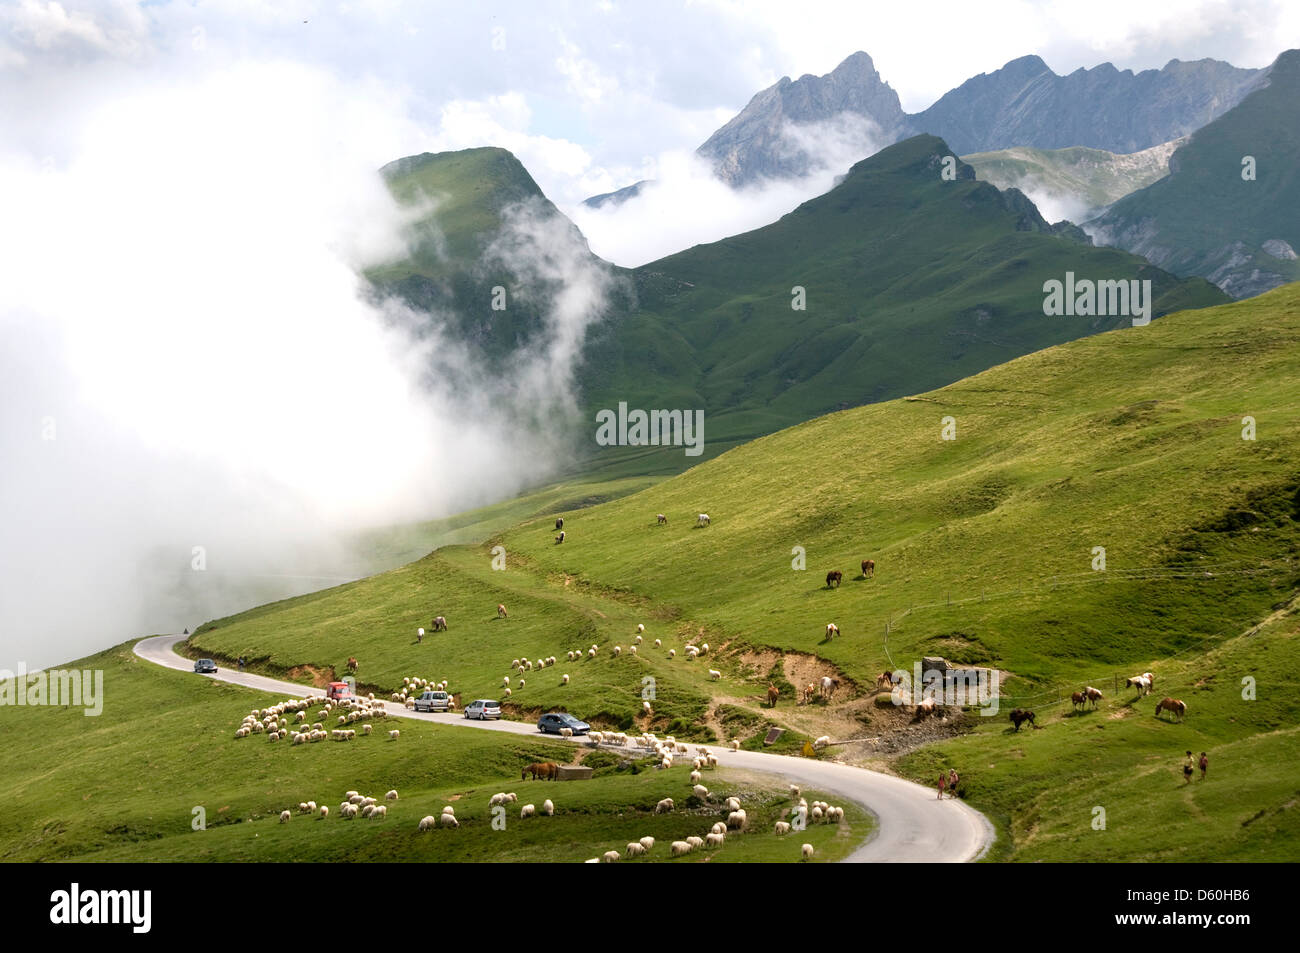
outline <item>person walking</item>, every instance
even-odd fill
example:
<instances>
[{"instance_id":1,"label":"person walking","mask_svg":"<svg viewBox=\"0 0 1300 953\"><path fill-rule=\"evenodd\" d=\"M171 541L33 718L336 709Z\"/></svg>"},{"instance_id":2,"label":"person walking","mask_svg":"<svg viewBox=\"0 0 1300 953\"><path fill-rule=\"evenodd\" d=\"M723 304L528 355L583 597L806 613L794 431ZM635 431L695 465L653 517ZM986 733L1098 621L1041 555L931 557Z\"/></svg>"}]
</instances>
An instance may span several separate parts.
<instances>
[{"instance_id":1,"label":"person walking","mask_svg":"<svg viewBox=\"0 0 1300 953\"><path fill-rule=\"evenodd\" d=\"M938 784L938 793L937 797L941 800L944 796L946 785L946 775L941 771L939 775Z\"/></svg>"},{"instance_id":2,"label":"person walking","mask_svg":"<svg viewBox=\"0 0 1300 953\"><path fill-rule=\"evenodd\" d=\"M238 668L241 672L243 670L245 662L244 656L242 655L237 658L237 662Z\"/></svg>"},{"instance_id":3,"label":"person walking","mask_svg":"<svg viewBox=\"0 0 1300 953\"><path fill-rule=\"evenodd\" d=\"M1183 774L1185 783L1189 783L1192 778L1193 772L1193 755L1191 751L1187 749L1185 763L1183 767Z\"/></svg>"},{"instance_id":4,"label":"person walking","mask_svg":"<svg viewBox=\"0 0 1300 953\"><path fill-rule=\"evenodd\" d=\"M957 789L960 778L955 768L950 770L948 781L948 785L950 797L957 797Z\"/></svg>"},{"instance_id":5,"label":"person walking","mask_svg":"<svg viewBox=\"0 0 1300 953\"><path fill-rule=\"evenodd\" d=\"M1208 767L1208 756L1206 752L1201 752L1199 762L1200 777L1202 781L1205 780Z\"/></svg>"}]
</instances>

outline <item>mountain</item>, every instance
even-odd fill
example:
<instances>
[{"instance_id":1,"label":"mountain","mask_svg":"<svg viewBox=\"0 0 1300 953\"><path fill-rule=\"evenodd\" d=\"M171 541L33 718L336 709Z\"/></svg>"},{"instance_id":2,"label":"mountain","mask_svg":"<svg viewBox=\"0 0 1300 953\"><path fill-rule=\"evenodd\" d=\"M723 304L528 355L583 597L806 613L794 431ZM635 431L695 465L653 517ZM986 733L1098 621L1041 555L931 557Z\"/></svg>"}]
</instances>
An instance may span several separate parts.
<instances>
[{"instance_id":1,"label":"mountain","mask_svg":"<svg viewBox=\"0 0 1300 953\"><path fill-rule=\"evenodd\" d=\"M1186 141L1180 139L1127 155L1083 147L1049 150L1021 147L965 155L961 158L975 169L977 177L1002 189L1017 188L1031 198L1047 218L1066 218L1077 222L1092 218L1104 208L1126 195L1153 183L1168 174L1170 155Z\"/></svg>"},{"instance_id":2,"label":"mountain","mask_svg":"<svg viewBox=\"0 0 1300 953\"><path fill-rule=\"evenodd\" d=\"M744 109L697 149L697 154L710 161L719 177L736 187L764 178L800 177L820 161L799 138L799 131L822 123L855 121L838 133L863 140L863 155L868 154L866 142L876 142L876 148L902 138L906 128L905 117L896 92L880 78L869 55L858 51L847 58L832 72L820 77L805 75L794 81L786 77L754 96Z\"/></svg>"},{"instance_id":3,"label":"mountain","mask_svg":"<svg viewBox=\"0 0 1300 953\"><path fill-rule=\"evenodd\" d=\"M696 150L724 181L738 187L763 179L797 177L849 150L855 160L912 135L927 133L944 138L960 155L1023 147L1052 150L1081 147L1121 154L1139 153L1183 137L1231 109L1262 82L1267 70L1240 69L1218 60L1171 61L1161 70L1121 71L1109 63L1059 76L1039 56L1023 56L995 71L970 78L921 113L904 114L896 92L880 77L868 53L856 52L825 76L785 77L753 97L743 110ZM622 194L621 190L587 200L596 205Z\"/></svg>"},{"instance_id":4,"label":"mountain","mask_svg":"<svg viewBox=\"0 0 1300 953\"><path fill-rule=\"evenodd\" d=\"M1015 59L997 71L971 78L925 110L908 118L909 129L941 136L962 154L1025 146L1048 150L1080 146L1127 155L1185 136L1231 109L1263 81L1265 70L1241 69L1210 58L1188 63L1173 59L1162 70L1122 71L1107 63L1059 77L1037 55Z\"/></svg>"},{"instance_id":5,"label":"mountain","mask_svg":"<svg viewBox=\"0 0 1300 953\"><path fill-rule=\"evenodd\" d=\"M633 184L614 191L590 197L584 200L582 204L591 208L614 207L639 195L644 187L650 184L654 180L642 180Z\"/></svg>"},{"instance_id":6,"label":"mountain","mask_svg":"<svg viewBox=\"0 0 1300 953\"><path fill-rule=\"evenodd\" d=\"M831 410L898 397L951 382L1024 353L1131 323L1127 317L1045 318L1044 282L1070 273L1093 279L1152 279L1156 312L1215 304L1227 299L1206 281L1180 281L1138 257L1072 240L1046 222L1024 195L976 180L973 168L957 161L955 182L940 176L951 149L939 138L918 135L856 164L839 185L764 228L687 250L633 270L637 308L591 329L582 379L587 407L703 408L707 423L706 454ZM693 461L676 452L646 449L635 465L678 468ZM806 310L792 310L794 288L806 291Z\"/></svg>"},{"instance_id":7,"label":"mountain","mask_svg":"<svg viewBox=\"0 0 1300 953\"><path fill-rule=\"evenodd\" d=\"M1171 175L1120 200L1088 226L1099 241L1130 250L1179 275L1198 275L1211 280L1235 298L1250 296L1300 278L1296 254L1300 249L1300 179L1295 167L1300 151L1300 49L1284 52L1270 68L1268 82L1215 121L1197 131L1170 159ZM1253 179L1248 166L1247 157L1253 158Z\"/></svg>"}]
</instances>

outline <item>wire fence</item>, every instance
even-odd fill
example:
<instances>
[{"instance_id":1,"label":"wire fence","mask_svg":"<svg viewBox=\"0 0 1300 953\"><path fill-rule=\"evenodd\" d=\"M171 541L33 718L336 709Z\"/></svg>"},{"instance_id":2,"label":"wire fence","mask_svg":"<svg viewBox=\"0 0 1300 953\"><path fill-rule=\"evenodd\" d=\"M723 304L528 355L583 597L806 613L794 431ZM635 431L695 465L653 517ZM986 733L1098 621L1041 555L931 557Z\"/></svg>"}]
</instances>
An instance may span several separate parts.
<instances>
[{"instance_id":1,"label":"wire fence","mask_svg":"<svg viewBox=\"0 0 1300 953\"><path fill-rule=\"evenodd\" d=\"M1223 563L1193 568L1165 566L1096 570L1070 574L1058 574L991 593L982 587L979 595L953 599L949 589L944 599L930 603L914 604L897 614L892 613L885 626L883 646L892 671L899 670L889 646L890 637L903 619L922 611L1007 599L1023 598L1027 594L1041 594L1065 587L1104 584L1110 579L1133 581L1211 580L1227 577L1261 576L1270 577L1294 572L1296 567L1289 559L1281 562L1268 564ZM1042 691L1014 696L999 695L999 703L1017 705L1055 696L1053 701L1038 703L1037 707L1051 709L1070 701L1074 684L1053 683ZM1243 632L1236 629L1204 636L1168 655L1166 659L1173 660L1200 650L1208 643L1220 644L1226 639L1241 635L1253 636L1264 624L1258 623ZM1120 673L1113 671L1085 676L1077 681L1088 684L1112 682L1114 691L1119 692Z\"/></svg>"}]
</instances>

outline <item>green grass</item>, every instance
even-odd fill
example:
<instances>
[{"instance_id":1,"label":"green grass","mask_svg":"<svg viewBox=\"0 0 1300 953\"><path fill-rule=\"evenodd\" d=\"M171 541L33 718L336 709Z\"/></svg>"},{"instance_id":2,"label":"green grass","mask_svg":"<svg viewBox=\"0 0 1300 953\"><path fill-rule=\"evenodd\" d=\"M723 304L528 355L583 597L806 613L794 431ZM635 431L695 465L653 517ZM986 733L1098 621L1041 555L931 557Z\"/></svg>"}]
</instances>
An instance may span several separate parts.
<instances>
[{"instance_id":1,"label":"green grass","mask_svg":"<svg viewBox=\"0 0 1300 953\"><path fill-rule=\"evenodd\" d=\"M755 666L749 652L761 649L820 656L847 678L846 697L860 699L882 667L935 652L1008 671L1006 704L1049 705L1062 691L1150 669L1159 673L1159 691L1186 697L1193 710L1185 727L1159 725L1148 714L1078 740L1075 724L1015 737L985 726L932 750L963 765L999 764L989 788L972 781L971 802L1003 819L1002 858L1070 858L1074 842L1043 833L1075 822L1073 801L1033 806L1045 783L1095 804L1100 790L1125 790L1149 759L1180 752L1196 731L1281 754L1291 736L1200 699L1197 684L1214 672L1213 653L1293 597L1300 582L1300 469L1292 450L1300 438L1300 286L1290 286L1248 302L1178 315L1038 352L929 394L833 414L763 438L634 495L566 514L567 541L555 546L549 516L525 522L477 546L449 547L398 571L216 622L193 639L204 652L265 654L275 671L301 663L339 666L349 653L362 659L361 675L383 685L404 673L447 679L467 696L496 693L512 657L558 655L561 661L511 699L525 708L563 706L582 716L624 725L637 717L643 677L656 678L656 718L682 736L714 738L724 714L751 745L766 719L792 727L791 741L817 733L827 709L795 707L787 693L774 712L758 705L772 665ZM1283 839L1273 850L1296 852L1278 787L1242 785L1241 807L1275 813ZM437 611L449 617L451 632L412 646L412 631ZM665 642L662 651L626 652L637 621ZM710 642L711 653L693 663L680 657L687 639ZM1296 724L1300 703L1277 691L1281 723ZM565 651L600 643L597 660L565 664ZM902 760L903 771L927 778L927 752ZM506 572L490 569L490 548L500 543L509 555ZM858 579L857 563L868 555L878 563L875 580ZM845 571L844 586L828 591L822 578L831 567ZM1032 743L1043 747L1041 762L1009 753ZM944 416L956 418L957 440L940 440ZM796 545L807 550L807 570L790 568ZM1241 439L1245 415L1256 418L1256 440ZM1163 853L1158 829L1143 847L1152 857ZM1106 548L1107 570L1091 569L1096 546ZM709 511L713 525L694 529L693 515ZM837 622L843 636L826 643L827 621ZM511 606L508 622L494 619L496 602ZM1198 849L1214 856L1210 826ZM889 729L871 721L861 734Z\"/></svg>"},{"instance_id":2,"label":"green grass","mask_svg":"<svg viewBox=\"0 0 1300 953\"><path fill-rule=\"evenodd\" d=\"M6 707L0 722L0 742L15 755L6 771L6 810L0 818L0 859L7 861L574 861L618 848L647 834L661 840L650 860L667 860L669 840L706 832L721 810L694 801L685 767L635 772L604 751L590 755L596 774L590 781L551 783L518 780L521 765L544 758L566 764L582 750L566 743L400 719L384 719L375 734L349 743L326 742L297 746L256 735L236 741L233 731L247 711L281 699L162 668L137 658L125 644L67 666L105 671L105 704L98 718L62 707ZM870 834L870 817L848 804L844 826L815 826L797 839L772 836L771 824L789 810L789 799L772 780L723 769L705 772L705 782L718 797L740 796L752 818L751 833L732 836L720 851L690 855L682 861L797 861L804 840L818 847L817 860L838 860ZM338 808L345 791L354 789L381 798L389 788L400 791L385 820L341 820ZM492 829L487 799L502 789L520 794L501 831ZM418 820L452 802L462 827L419 834ZM556 817L519 820L519 806L549 798L557 804ZM323 820L297 814L296 805L308 799L329 806L333 816ZM679 809L669 816L652 814L656 801L673 796ZM194 830L195 807L206 812L206 829ZM284 808L296 811L289 824L278 822ZM390 742L385 732L400 726L401 738Z\"/></svg>"}]
</instances>

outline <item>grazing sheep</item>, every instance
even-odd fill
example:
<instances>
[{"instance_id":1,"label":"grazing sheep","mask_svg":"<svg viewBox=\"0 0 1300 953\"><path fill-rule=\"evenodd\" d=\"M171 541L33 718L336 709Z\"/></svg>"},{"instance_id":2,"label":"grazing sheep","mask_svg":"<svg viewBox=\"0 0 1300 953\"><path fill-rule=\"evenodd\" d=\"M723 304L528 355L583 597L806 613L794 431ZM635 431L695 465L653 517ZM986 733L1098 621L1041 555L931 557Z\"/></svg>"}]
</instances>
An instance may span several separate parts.
<instances>
[{"instance_id":1,"label":"grazing sheep","mask_svg":"<svg viewBox=\"0 0 1300 953\"><path fill-rule=\"evenodd\" d=\"M553 803L550 799L546 799L543 804L542 809L542 813L546 816L553 816L555 812L555 808Z\"/></svg>"},{"instance_id":2,"label":"grazing sheep","mask_svg":"<svg viewBox=\"0 0 1300 953\"><path fill-rule=\"evenodd\" d=\"M389 790L385 795L385 800L397 800L399 796L397 790Z\"/></svg>"},{"instance_id":3,"label":"grazing sheep","mask_svg":"<svg viewBox=\"0 0 1300 953\"><path fill-rule=\"evenodd\" d=\"M691 772L690 777L690 781L693 785L697 785L701 779L703 774L697 769Z\"/></svg>"},{"instance_id":4,"label":"grazing sheep","mask_svg":"<svg viewBox=\"0 0 1300 953\"><path fill-rule=\"evenodd\" d=\"M686 841L691 845L692 849L697 849L704 846L704 839L693 835L686 838Z\"/></svg>"},{"instance_id":5,"label":"grazing sheep","mask_svg":"<svg viewBox=\"0 0 1300 953\"><path fill-rule=\"evenodd\" d=\"M708 672L710 679L715 680L720 680L723 674L718 670L709 669Z\"/></svg>"},{"instance_id":6,"label":"grazing sheep","mask_svg":"<svg viewBox=\"0 0 1300 953\"><path fill-rule=\"evenodd\" d=\"M571 728L565 727L561 728L559 733L561 737L570 738L573 736L573 731Z\"/></svg>"},{"instance_id":7,"label":"grazing sheep","mask_svg":"<svg viewBox=\"0 0 1300 953\"><path fill-rule=\"evenodd\" d=\"M654 642L654 647L658 649L662 647L662 640L657 638Z\"/></svg>"},{"instance_id":8,"label":"grazing sheep","mask_svg":"<svg viewBox=\"0 0 1300 953\"><path fill-rule=\"evenodd\" d=\"M445 828L459 828L459 823L453 814L445 813L440 816L438 821L439 825Z\"/></svg>"},{"instance_id":9,"label":"grazing sheep","mask_svg":"<svg viewBox=\"0 0 1300 953\"><path fill-rule=\"evenodd\" d=\"M396 729L392 729L389 733L390 740L397 740L400 736L400 730Z\"/></svg>"},{"instance_id":10,"label":"grazing sheep","mask_svg":"<svg viewBox=\"0 0 1300 953\"><path fill-rule=\"evenodd\" d=\"M659 814L671 813L674 809L674 800L671 798L666 798L659 801L656 806L654 813Z\"/></svg>"},{"instance_id":11,"label":"grazing sheep","mask_svg":"<svg viewBox=\"0 0 1300 953\"><path fill-rule=\"evenodd\" d=\"M642 633L646 630L644 624L638 623L636 629L636 633Z\"/></svg>"},{"instance_id":12,"label":"grazing sheep","mask_svg":"<svg viewBox=\"0 0 1300 953\"><path fill-rule=\"evenodd\" d=\"M643 701L643 709L644 713L648 715L652 713L652 708L649 701Z\"/></svg>"},{"instance_id":13,"label":"grazing sheep","mask_svg":"<svg viewBox=\"0 0 1300 953\"><path fill-rule=\"evenodd\" d=\"M676 649L670 649L668 653L669 658L675 658L676 654Z\"/></svg>"},{"instance_id":14,"label":"grazing sheep","mask_svg":"<svg viewBox=\"0 0 1300 953\"><path fill-rule=\"evenodd\" d=\"M681 856L690 853L693 848L690 843L683 841L674 841L671 845L671 853L673 857Z\"/></svg>"},{"instance_id":15,"label":"grazing sheep","mask_svg":"<svg viewBox=\"0 0 1300 953\"><path fill-rule=\"evenodd\" d=\"M566 685L570 682L570 677L567 673L562 675L561 684Z\"/></svg>"},{"instance_id":16,"label":"grazing sheep","mask_svg":"<svg viewBox=\"0 0 1300 953\"><path fill-rule=\"evenodd\" d=\"M418 826L418 830L422 832L434 829L437 823L437 819L433 815L428 815L421 819Z\"/></svg>"},{"instance_id":17,"label":"grazing sheep","mask_svg":"<svg viewBox=\"0 0 1300 953\"><path fill-rule=\"evenodd\" d=\"M710 768L716 768L719 762L718 758L715 755L711 754L706 758L707 766ZM738 750L739 745L735 742L735 750Z\"/></svg>"},{"instance_id":18,"label":"grazing sheep","mask_svg":"<svg viewBox=\"0 0 1300 953\"><path fill-rule=\"evenodd\" d=\"M511 680L509 676L505 676L503 679L503 687L509 687L511 684Z\"/></svg>"},{"instance_id":19,"label":"grazing sheep","mask_svg":"<svg viewBox=\"0 0 1300 953\"><path fill-rule=\"evenodd\" d=\"M708 833L705 838L705 843L708 847L715 848L719 848L723 846L725 839L725 834L715 833Z\"/></svg>"},{"instance_id":20,"label":"grazing sheep","mask_svg":"<svg viewBox=\"0 0 1300 953\"><path fill-rule=\"evenodd\" d=\"M739 800L736 796L731 796L726 798L723 804L723 809L727 811L736 811L741 809L741 805Z\"/></svg>"},{"instance_id":21,"label":"grazing sheep","mask_svg":"<svg viewBox=\"0 0 1300 953\"><path fill-rule=\"evenodd\" d=\"M708 788L698 783L693 786L693 795L702 800L707 800L709 793Z\"/></svg>"},{"instance_id":22,"label":"grazing sheep","mask_svg":"<svg viewBox=\"0 0 1300 953\"><path fill-rule=\"evenodd\" d=\"M799 798L801 791L800 787L797 785L792 783L789 787L792 798Z\"/></svg>"},{"instance_id":23,"label":"grazing sheep","mask_svg":"<svg viewBox=\"0 0 1300 953\"><path fill-rule=\"evenodd\" d=\"M291 812L288 810L283 810L280 815L280 822L285 823L289 821L291 817Z\"/></svg>"},{"instance_id":24,"label":"grazing sheep","mask_svg":"<svg viewBox=\"0 0 1300 953\"><path fill-rule=\"evenodd\" d=\"M521 689L525 687L526 683L525 679L521 678L518 684Z\"/></svg>"},{"instance_id":25,"label":"grazing sheep","mask_svg":"<svg viewBox=\"0 0 1300 953\"><path fill-rule=\"evenodd\" d=\"M655 843L655 838L651 836L646 836L639 839L639 843L648 851L652 849Z\"/></svg>"},{"instance_id":26,"label":"grazing sheep","mask_svg":"<svg viewBox=\"0 0 1300 953\"><path fill-rule=\"evenodd\" d=\"M784 835L789 833L791 829L790 823L785 821L778 821L775 825L774 833L778 836Z\"/></svg>"},{"instance_id":27,"label":"grazing sheep","mask_svg":"<svg viewBox=\"0 0 1300 953\"><path fill-rule=\"evenodd\" d=\"M819 750L827 746L832 742L829 736L819 736L814 742L814 748Z\"/></svg>"},{"instance_id":28,"label":"grazing sheep","mask_svg":"<svg viewBox=\"0 0 1300 953\"><path fill-rule=\"evenodd\" d=\"M740 751L740 741L737 739L733 739L731 742L731 746L733 751Z\"/></svg>"},{"instance_id":29,"label":"grazing sheep","mask_svg":"<svg viewBox=\"0 0 1300 953\"><path fill-rule=\"evenodd\" d=\"M814 855L815 851L813 845L804 842L801 847L801 857L802 861L810 860Z\"/></svg>"},{"instance_id":30,"label":"grazing sheep","mask_svg":"<svg viewBox=\"0 0 1300 953\"><path fill-rule=\"evenodd\" d=\"M708 643L703 643L700 647L700 653L703 654L707 653L709 651L709 647Z\"/></svg>"},{"instance_id":31,"label":"grazing sheep","mask_svg":"<svg viewBox=\"0 0 1300 953\"><path fill-rule=\"evenodd\" d=\"M743 809L730 812L728 816L726 822L728 828L732 828L744 830L747 824L747 817L746 813Z\"/></svg>"},{"instance_id":32,"label":"grazing sheep","mask_svg":"<svg viewBox=\"0 0 1300 953\"><path fill-rule=\"evenodd\" d=\"M323 804L320 808L320 818L323 820L329 817L329 807Z\"/></svg>"},{"instance_id":33,"label":"grazing sheep","mask_svg":"<svg viewBox=\"0 0 1300 953\"><path fill-rule=\"evenodd\" d=\"M378 805L373 807L372 808L371 818L382 818L386 817L387 805Z\"/></svg>"},{"instance_id":34,"label":"grazing sheep","mask_svg":"<svg viewBox=\"0 0 1300 953\"><path fill-rule=\"evenodd\" d=\"M613 649L613 655L616 657L620 655L622 650L620 646L616 645Z\"/></svg>"},{"instance_id":35,"label":"grazing sheep","mask_svg":"<svg viewBox=\"0 0 1300 953\"><path fill-rule=\"evenodd\" d=\"M609 863L619 862L621 856L618 851L611 850L604 853L601 858L602 862Z\"/></svg>"},{"instance_id":36,"label":"grazing sheep","mask_svg":"<svg viewBox=\"0 0 1300 953\"><path fill-rule=\"evenodd\" d=\"M506 688L503 693L506 698L511 697L512 693L512 689Z\"/></svg>"},{"instance_id":37,"label":"grazing sheep","mask_svg":"<svg viewBox=\"0 0 1300 953\"><path fill-rule=\"evenodd\" d=\"M566 535L564 531L561 531L558 536L555 537L555 544L561 544L564 542Z\"/></svg>"},{"instance_id":38,"label":"grazing sheep","mask_svg":"<svg viewBox=\"0 0 1300 953\"><path fill-rule=\"evenodd\" d=\"M376 809L375 805L369 804L364 804L361 809L361 816L368 819L374 813Z\"/></svg>"},{"instance_id":39,"label":"grazing sheep","mask_svg":"<svg viewBox=\"0 0 1300 953\"><path fill-rule=\"evenodd\" d=\"M588 651L588 659L594 659L597 653L595 648L593 648Z\"/></svg>"},{"instance_id":40,"label":"grazing sheep","mask_svg":"<svg viewBox=\"0 0 1300 953\"><path fill-rule=\"evenodd\" d=\"M525 804L521 809L520 817L523 819L530 817L536 816L536 810L535 805L530 803L531 804Z\"/></svg>"},{"instance_id":41,"label":"grazing sheep","mask_svg":"<svg viewBox=\"0 0 1300 953\"><path fill-rule=\"evenodd\" d=\"M813 806L811 813L811 820L814 822L821 822L824 816L824 812L820 806Z\"/></svg>"},{"instance_id":42,"label":"grazing sheep","mask_svg":"<svg viewBox=\"0 0 1300 953\"><path fill-rule=\"evenodd\" d=\"M640 842L631 842L626 845L626 855L628 858L645 855L646 849Z\"/></svg>"}]
</instances>

